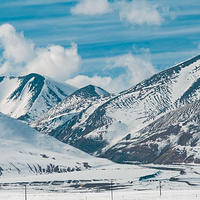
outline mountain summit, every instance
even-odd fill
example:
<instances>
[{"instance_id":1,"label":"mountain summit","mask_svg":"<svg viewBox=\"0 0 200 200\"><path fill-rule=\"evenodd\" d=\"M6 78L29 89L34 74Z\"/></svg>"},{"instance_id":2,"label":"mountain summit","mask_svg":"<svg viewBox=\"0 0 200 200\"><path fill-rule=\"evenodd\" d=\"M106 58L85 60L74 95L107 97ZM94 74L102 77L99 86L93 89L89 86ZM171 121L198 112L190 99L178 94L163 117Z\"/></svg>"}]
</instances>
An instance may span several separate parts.
<instances>
[{"instance_id":1,"label":"mountain summit","mask_svg":"<svg viewBox=\"0 0 200 200\"><path fill-rule=\"evenodd\" d=\"M45 112L49 109L56 104L61 101L76 90L76 88L67 84L63 84L56 81L50 78L45 77L38 74L33 73L28 75L19 77L0 77L0 112L8 115L14 118L29 122L37 118L41 114Z\"/></svg>"},{"instance_id":2,"label":"mountain summit","mask_svg":"<svg viewBox=\"0 0 200 200\"><path fill-rule=\"evenodd\" d=\"M99 87L93 85L89 85L84 87L77 90L62 101L50 109L36 120L31 123L31 126L35 128L43 133L48 134L57 138L57 135L61 140L60 131L56 129L58 128L59 129L63 125L77 117L81 116L82 120L84 117L86 120L89 115L98 107L104 103L108 100L113 96L103 89Z\"/></svg>"}]
</instances>

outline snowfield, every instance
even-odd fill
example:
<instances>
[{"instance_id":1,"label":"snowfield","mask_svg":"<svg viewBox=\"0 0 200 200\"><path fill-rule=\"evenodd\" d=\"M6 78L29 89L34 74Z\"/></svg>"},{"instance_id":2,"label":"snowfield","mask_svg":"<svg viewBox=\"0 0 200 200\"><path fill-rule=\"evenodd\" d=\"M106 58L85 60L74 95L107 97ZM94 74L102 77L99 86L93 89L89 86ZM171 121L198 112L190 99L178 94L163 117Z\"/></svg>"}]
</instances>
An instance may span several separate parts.
<instances>
[{"instance_id":1,"label":"snowfield","mask_svg":"<svg viewBox=\"0 0 200 200\"><path fill-rule=\"evenodd\" d=\"M200 199L200 177L199 173L200 169L199 165L177 165L173 166L149 165L142 166L132 165L119 165L114 163L106 166L97 166L89 170L81 171L76 171L68 173L60 173L62 174L55 173L42 175L38 175L10 178L0 178L0 199L13 200L25 199L25 185L27 185L27 190L28 200L57 200L55 199L62 200L66 199L75 200L91 200L95 199L98 200L111 199L111 179L113 182L112 186L113 190L114 200L141 200L152 199L181 200ZM160 198L159 184L160 180L162 184L162 194ZM180 173L181 168L184 172ZM153 177L148 175L156 175ZM174 181L170 181L173 177ZM140 180L142 176L144 179Z\"/></svg>"},{"instance_id":2,"label":"snowfield","mask_svg":"<svg viewBox=\"0 0 200 200\"><path fill-rule=\"evenodd\" d=\"M199 199L200 197L200 191L198 190L177 190L175 191L164 191L163 190L161 198L158 191L118 191L114 192L114 200L148 200L156 200L160 199L169 200L188 200ZM67 200L65 199L74 200L100 200L111 199L111 197L110 192L106 191L108 192L90 193L54 193L56 192L48 193L28 193L28 199L31 200ZM2 200L6 199L7 200L21 200L25 198L22 189L21 191L15 192L9 192L1 191L0 198Z\"/></svg>"}]
</instances>

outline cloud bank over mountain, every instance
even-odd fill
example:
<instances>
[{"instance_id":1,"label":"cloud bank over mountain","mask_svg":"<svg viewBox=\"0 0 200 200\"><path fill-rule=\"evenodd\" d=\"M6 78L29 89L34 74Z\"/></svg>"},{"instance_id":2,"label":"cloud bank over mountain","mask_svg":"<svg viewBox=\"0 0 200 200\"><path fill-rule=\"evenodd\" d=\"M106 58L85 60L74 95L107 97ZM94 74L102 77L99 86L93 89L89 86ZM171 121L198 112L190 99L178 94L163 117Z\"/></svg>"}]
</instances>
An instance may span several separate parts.
<instances>
[{"instance_id":1,"label":"cloud bank over mountain","mask_svg":"<svg viewBox=\"0 0 200 200\"><path fill-rule=\"evenodd\" d=\"M108 76L101 76L97 74L91 76L80 74L78 73L81 69L81 57L78 53L78 47L76 43L71 43L71 47L65 48L59 45L51 45L44 47L38 47L30 40L24 37L23 32L19 33L11 24L3 24L0 28L0 41L2 52L0 63L0 75L23 75L34 72L60 80L62 80L77 87L81 87L92 84L102 87L111 92L118 92L132 86L142 80L152 75L156 71L150 61L134 55L131 53L107 58L107 64L101 67L103 71L116 70L119 68L123 68L123 72L114 77Z\"/></svg>"},{"instance_id":2,"label":"cloud bank over mountain","mask_svg":"<svg viewBox=\"0 0 200 200\"><path fill-rule=\"evenodd\" d=\"M116 92L121 91L133 86L134 85L147 78L156 73L156 70L149 60L141 58L141 57L133 55L134 54L128 53L130 54L126 54L118 56L108 58L106 67L102 70L114 69L118 69L119 68L123 69L123 73L121 73L115 78L111 78L111 76L105 77L98 76L96 75L92 77L85 76L81 76L79 75L67 81L67 83L73 85L77 87L85 86L89 84L93 84L105 88L110 92Z\"/></svg>"},{"instance_id":3,"label":"cloud bank over mountain","mask_svg":"<svg viewBox=\"0 0 200 200\"><path fill-rule=\"evenodd\" d=\"M65 80L70 77L71 77L73 73L77 72L81 63L81 58L78 52L78 46L74 43L71 44L71 47L65 48L59 45L50 45L46 47L35 47L35 45L32 41L25 38L23 33L18 33L12 25L8 24L3 24L0 28L0 43L2 51L1 63L0 72L1 75L20 75L29 73L33 72L52 77L52 78Z\"/></svg>"}]
</instances>

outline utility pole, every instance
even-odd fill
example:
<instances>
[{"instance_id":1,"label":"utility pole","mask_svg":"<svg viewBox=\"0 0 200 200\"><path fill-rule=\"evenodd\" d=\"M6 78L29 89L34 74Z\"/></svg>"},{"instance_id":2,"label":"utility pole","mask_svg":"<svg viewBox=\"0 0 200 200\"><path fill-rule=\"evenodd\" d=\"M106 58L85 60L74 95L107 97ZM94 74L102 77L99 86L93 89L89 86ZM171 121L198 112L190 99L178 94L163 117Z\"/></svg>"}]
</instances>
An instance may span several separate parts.
<instances>
[{"instance_id":1,"label":"utility pole","mask_svg":"<svg viewBox=\"0 0 200 200\"><path fill-rule=\"evenodd\" d=\"M27 185L25 185L25 200L27 200Z\"/></svg>"},{"instance_id":2,"label":"utility pole","mask_svg":"<svg viewBox=\"0 0 200 200\"><path fill-rule=\"evenodd\" d=\"M111 192L111 200L113 200L113 180L111 178L111 184L110 188Z\"/></svg>"},{"instance_id":3,"label":"utility pole","mask_svg":"<svg viewBox=\"0 0 200 200\"><path fill-rule=\"evenodd\" d=\"M162 189L161 181L159 181L160 194L160 198L161 196L161 187Z\"/></svg>"}]
</instances>

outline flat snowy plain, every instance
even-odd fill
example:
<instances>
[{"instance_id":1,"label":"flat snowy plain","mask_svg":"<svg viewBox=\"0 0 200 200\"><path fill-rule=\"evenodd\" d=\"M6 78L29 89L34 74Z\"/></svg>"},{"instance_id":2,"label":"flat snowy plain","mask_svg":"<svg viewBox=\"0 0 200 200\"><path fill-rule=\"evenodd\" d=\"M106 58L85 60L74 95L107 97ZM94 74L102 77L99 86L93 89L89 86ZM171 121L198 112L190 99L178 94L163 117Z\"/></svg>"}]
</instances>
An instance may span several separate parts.
<instances>
[{"instance_id":1,"label":"flat snowy plain","mask_svg":"<svg viewBox=\"0 0 200 200\"><path fill-rule=\"evenodd\" d=\"M163 190L161 198L157 191L118 191L114 192L113 200L117 200L156 200L160 199L169 200L187 200L200 199L200 191L198 190L180 190L178 191L164 191ZM28 194L27 199L30 200L83 200L100 200L111 199L111 197L110 192L106 191L108 192L90 193L54 193L56 192L50 193L32 193ZM19 192L7 192L1 191L0 198L2 200L4 199L9 200L21 200L25 198L23 191Z\"/></svg>"},{"instance_id":2,"label":"flat snowy plain","mask_svg":"<svg viewBox=\"0 0 200 200\"><path fill-rule=\"evenodd\" d=\"M3 178L0 179L0 200L6 199L7 200L21 200L25 199L25 189L24 184L27 184L27 200L98 200L111 199L110 183L113 179L113 200L154 200L158 199L173 200L185 200L200 199L200 177L199 173L200 169L200 165L187 165L165 166L161 166L147 165L143 166L133 165L119 165L114 163L107 166L101 166L88 170L59 174L55 173L47 175L39 175ZM159 171L159 173L154 177L139 181L140 177L143 177L154 174ZM160 197L159 184L160 180L162 183L162 194ZM178 178L180 181L170 181L169 178ZM179 169L183 169L185 173L181 174Z\"/></svg>"}]
</instances>

